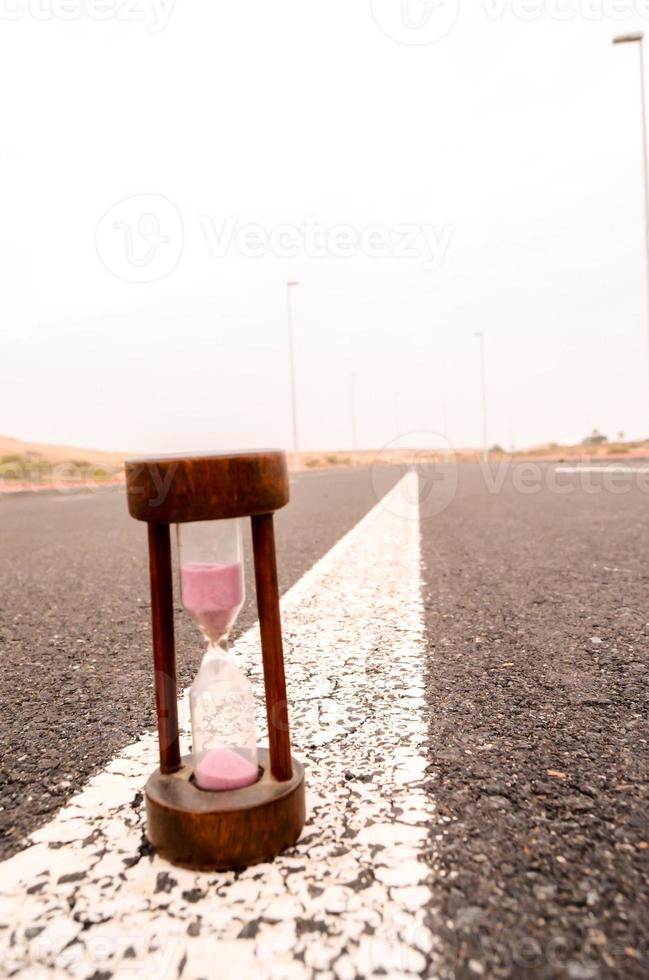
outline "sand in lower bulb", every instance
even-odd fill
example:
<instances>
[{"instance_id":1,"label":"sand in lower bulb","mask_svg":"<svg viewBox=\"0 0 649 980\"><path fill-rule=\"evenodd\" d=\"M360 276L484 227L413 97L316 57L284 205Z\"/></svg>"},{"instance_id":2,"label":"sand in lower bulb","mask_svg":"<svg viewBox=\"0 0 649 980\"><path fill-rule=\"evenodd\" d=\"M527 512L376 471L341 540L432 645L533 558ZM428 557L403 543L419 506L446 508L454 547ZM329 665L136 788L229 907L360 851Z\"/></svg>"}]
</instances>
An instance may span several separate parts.
<instances>
[{"instance_id":1,"label":"sand in lower bulb","mask_svg":"<svg viewBox=\"0 0 649 980\"><path fill-rule=\"evenodd\" d=\"M257 767L237 751L229 748L220 748L207 751L199 761L194 774L196 783L203 790L219 791L239 789L250 785L256 781L258 776L258 771Z\"/></svg>"}]
</instances>

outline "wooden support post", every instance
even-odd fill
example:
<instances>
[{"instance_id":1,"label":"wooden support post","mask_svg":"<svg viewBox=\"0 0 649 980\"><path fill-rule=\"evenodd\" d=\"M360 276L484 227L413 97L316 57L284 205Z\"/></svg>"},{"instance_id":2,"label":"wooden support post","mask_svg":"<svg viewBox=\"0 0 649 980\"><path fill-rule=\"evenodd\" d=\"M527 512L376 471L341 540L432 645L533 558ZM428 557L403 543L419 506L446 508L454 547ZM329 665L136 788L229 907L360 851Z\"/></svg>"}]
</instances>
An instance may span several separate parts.
<instances>
[{"instance_id":1,"label":"wooden support post","mask_svg":"<svg viewBox=\"0 0 649 980\"><path fill-rule=\"evenodd\" d=\"M176 677L173 598L170 536L169 525L149 523L148 530L151 601L156 707L159 738L160 766L162 774L172 774L181 768L177 706L177 681Z\"/></svg>"},{"instance_id":2,"label":"wooden support post","mask_svg":"<svg viewBox=\"0 0 649 980\"><path fill-rule=\"evenodd\" d=\"M259 616L268 725L271 768L272 775L281 783L292 778L292 766L284 667L274 537L273 513L251 517L258 612Z\"/></svg>"}]
</instances>

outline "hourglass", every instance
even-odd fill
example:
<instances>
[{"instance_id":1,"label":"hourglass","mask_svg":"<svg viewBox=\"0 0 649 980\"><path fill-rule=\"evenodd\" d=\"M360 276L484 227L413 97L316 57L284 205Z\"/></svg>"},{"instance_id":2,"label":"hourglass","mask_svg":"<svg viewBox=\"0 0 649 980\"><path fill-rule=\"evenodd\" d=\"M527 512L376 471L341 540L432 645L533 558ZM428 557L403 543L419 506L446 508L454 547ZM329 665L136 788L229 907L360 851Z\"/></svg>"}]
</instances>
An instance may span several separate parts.
<instances>
[{"instance_id":1,"label":"hourglass","mask_svg":"<svg viewBox=\"0 0 649 980\"><path fill-rule=\"evenodd\" d=\"M238 868L270 859L297 840L305 820L303 767L291 754L284 672L274 540L273 513L289 501L286 456L280 452L267 452L128 460L125 466L130 515L148 524L153 644L160 766L146 784L147 833L152 846L175 864L198 869ZM245 599L241 535L242 517L251 518L256 591L259 617L269 748L257 747L253 687L228 649L228 637ZM181 604L202 633L208 647L189 693L193 752L181 758L178 725L170 525L177 524Z\"/></svg>"},{"instance_id":2,"label":"hourglass","mask_svg":"<svg viewBox=\"0 0 649 980\"><path fill-rule=\"evenodd\" d=\"M194 778L198 787L205 790L237 789L255 782L258 775L254 697L251 684L236 665L228 650L228 635L243 604L245 591L241 549L240 520L178 524L181 596L185 610L200 628L208 644L199 672L190 689L190 701Z\"/></svg>"}]
</instances>

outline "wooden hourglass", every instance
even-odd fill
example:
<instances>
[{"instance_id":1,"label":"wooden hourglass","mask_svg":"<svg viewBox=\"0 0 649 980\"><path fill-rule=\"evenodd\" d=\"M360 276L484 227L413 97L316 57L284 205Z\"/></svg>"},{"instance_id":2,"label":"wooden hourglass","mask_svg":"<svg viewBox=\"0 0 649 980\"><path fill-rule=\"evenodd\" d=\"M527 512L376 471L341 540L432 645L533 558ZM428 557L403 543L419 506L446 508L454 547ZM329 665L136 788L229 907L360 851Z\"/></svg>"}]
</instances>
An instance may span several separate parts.
<instances>
[{"instance_id":1,"label":"wooden hourglass","mask_svg":"<svg viewBox=\"0 0 649 980\"><path fill-rule=\"evenodd\" d=\"M297 840L305 821L304 767L291 755L285 683L273 525L273 512L289 503L289 487L285 453L277 451L247 453L134 459L126 461L126 486L130 515L148 524L155 689L161 767L147 781L145 792L148 838L158 853L177 865L203 870L239 868L269 860ZM247 737L247 746L213 746L205 752L195 745L194 756L180 756L178 725L170 525L178 524L181 553L181 579L184 604L209 640L218 676L234 677L230 666L224 668L214 647L225 639L243 599L243 584L232 526L241 518L251 518L258 615L260 626L269 750L255 748ZM232 708L232 697L228 700L212 699L217 711ZM238 753L233 770L223 767L232 752ZM223 522L212 536L208 522ZM196 768L207 759L206 776ZM235 693L247 703L234 678Z\"/></svg>"}]
</instances>

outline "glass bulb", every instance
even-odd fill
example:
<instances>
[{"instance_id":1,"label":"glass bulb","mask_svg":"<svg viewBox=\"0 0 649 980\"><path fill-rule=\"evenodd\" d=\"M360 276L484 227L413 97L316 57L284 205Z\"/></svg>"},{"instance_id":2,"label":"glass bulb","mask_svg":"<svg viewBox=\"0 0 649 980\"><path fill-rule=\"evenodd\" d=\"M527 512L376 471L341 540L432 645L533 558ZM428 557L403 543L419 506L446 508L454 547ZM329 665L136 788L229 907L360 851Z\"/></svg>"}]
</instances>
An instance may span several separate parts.
<instances>
[{"instance_id":1,"label":"glass bulb","mask_svg":"<svg viewBox=\"0 0 649 980\"><path fill-rule=\"evenodd\" d=\"M244 602L245 590L242 556L240 521L235 520L183 524L178 526L178 538L180 557L180 578L182 603L186 611L202 631L207 641L215 644L228 635Z\"/></svg>"},{"instance_id":2,"label":"glass bulb","mask_svg":"<svg viewBox=\"0 0 649 980\"><path fill-rule=\"evenodd\" d=\"M256 781L258 772L254 698L251 684L236 665L224 644L208 647L197 676L190 689L190 703L195 781L200 788L208 790L223 790L241 788Z\"/></svg>"},{"instance_id":3,"label":"glass bulb","mask_svg":"<svg viewBox=\"0 0 649 980\"><path fill-rule=\"evenodd\" d=\"M196 678L190 689L190 704L193 745L194 777L197 785L204 790L223 790L241 788L256 781L258 774L254 697L251 684L237 666L228 650L227 638L242 606L245 593L239 520L183 524L178 527L181 593L184 608L201 630L209 645Z\"/></svg>"}]
</instances>

